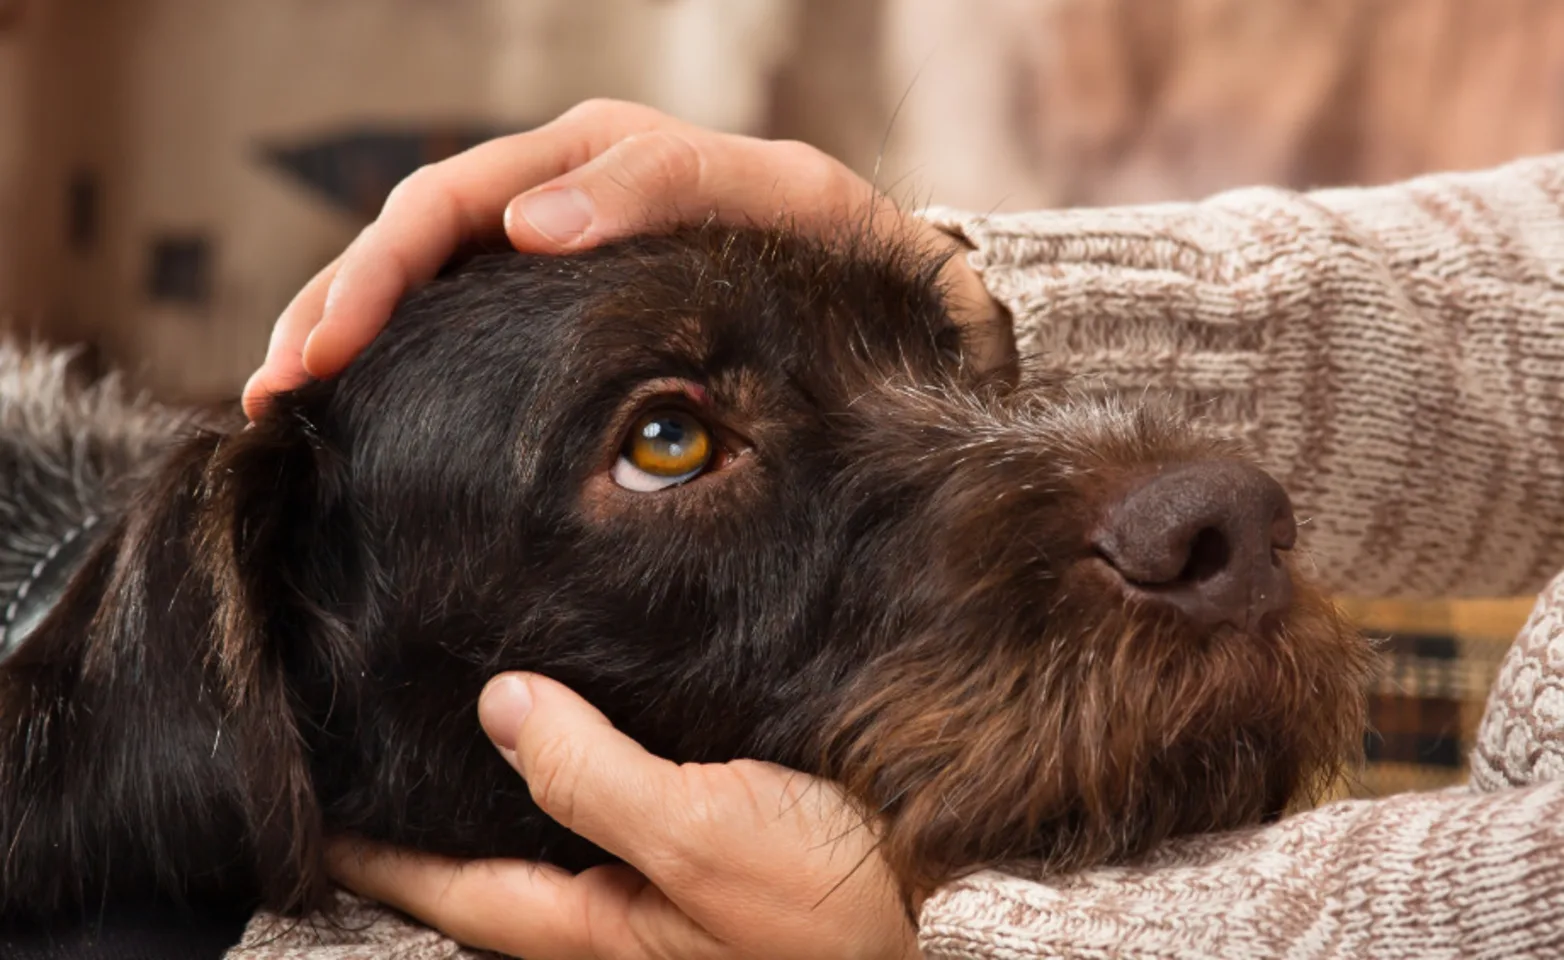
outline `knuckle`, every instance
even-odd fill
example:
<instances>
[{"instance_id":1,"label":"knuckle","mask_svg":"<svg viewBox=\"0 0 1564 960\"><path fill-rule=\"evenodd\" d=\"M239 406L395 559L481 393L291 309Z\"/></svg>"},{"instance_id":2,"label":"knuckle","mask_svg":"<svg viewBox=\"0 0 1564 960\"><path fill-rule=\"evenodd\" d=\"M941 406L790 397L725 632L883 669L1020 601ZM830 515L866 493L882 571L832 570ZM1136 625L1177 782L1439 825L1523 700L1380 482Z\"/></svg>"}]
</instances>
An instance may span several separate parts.
<instances>
[{"instance_id":1,"label":"knuckle","mask_svg":"<svg viewBox=\"0 0 1564 960\"><path fill-rule=\"evenodd\" d=\"M658 850L654 853L643 854L640 867L657 888L672 896L677 897L710 882L720 875L708 858L699 856L686 847L682 846L678 848Z\"/></svg>"},{"instance_id":2,"label":"knuckle","mask_svg":"<svg viewBox=\"0 0 1564 960\"><path fill-rule=\"evenodd\" d=\"M681 194L694 189L700 183L703 161L699 149L685 137L671 131L656 130L627 137L622 143L627 163L635 173L635 177L647 192L668 195Z\"/></svg>"},{"instance_id":3,"label":"knuckle","mask_svg":"<svg viewBox=\"0 0 1564 960\"><path fill-rule=\"evenodd\" d=\"M856 196L853 186L857 179L850 170L833 157L810 144L795 140L781 140L767 145L777 169L786 171L787 193L797 201L807 197L810 206L825 201L837 206L849 204Z\"/></svg>"},{"instance_id":4,"label":"knuckle","mask_svg":"<svg viewBox=\"0 0 1564 960\"><path fill-rule=\"evenodd\" d=\"M612 98L594 97L580 102L571 107L562 115L562 119L566 118L575 119L585 119L606 114L612 114L627 105L623 102Z\"/></svg>"},{"instance_id":5,"label":"knuckle","mask_svg":"<svg viewBox=\"0 0 1564 960\"><path fill-rule=\"evenodd\" d=\"M605 901L601 899L587 901L580 927L587 931L588 955L601 960L668 960L696 960L670 950L663 925L649 919L646 912L634 909L631 904L616 898Z\"/></svg>"},{"instance_id":6,"label":"knuckle","mask_svg":"<svg viewBox=\"0 0 1564 960\"><path fill-rule=\"evenodd\" d=\"M394 186L388 194L382 209L382 213L393 210L421 197L434 190L439 177L439 164L431 163L420 166Z\"/></svg>"},{"instance_id":7,"label":"knuckle","mask_svg":"<svg viewBox=\"0 0 1564 960\"><path fill-rule=\"evenodd\" d=\"M721 871L723 859L732 852L723 840L731 831L731 805L724 803L720 786L713 783L711 766L700 764L684 764L680 766L675 790L668 798L667 809L677 811L665 832L667 841L648 853L644 866L648 877L667 890L687 890L709 881Z\"/></svg>"},{"instance_id":8,"label":"knuckle","mask_svg":"<svg viewBox=\"0 0 1564 960\"><path fill-rule=\"evenodd\" d=\"M837 168L836 161L812 145L796 140L774 141L771 146L777 159L799 175L815 179L822 179L829 175L834 175Z\"/></svg>"},{"instance_id":9,"label":"knuckle","mask_svg":"<svg viewBox=\"0 0 1564 960\"><path fill-rule=\"evenodd\" d=\"M559 119L564 122L576 122L599 123L619 120L628 121L660 116L656 111L642 105L611 98L598 97L585 100L568 109Z\"/></svg>"},{"instance_id":10,"label":"knuckle","mask_svg":"<svg viewBox=\"0 0 1564 960\"><path fill-rule=\"evenodd\" d=\"M574 829L580 781L581 754L567 737L556 735L545 740L533 751L528 770L527 782L533 799L546 814L568 829Z\"/></svg>"},{"instance_id":11,"label":"knuckle","mask_svg":"<svg viewBox=\"0 0 1564 960\"><path fill-rule=\"evenodd\" d=\"M815 163L825 156L819 149L806 142L794 139L778 139L770 142L771 148L782 158L801 164Z\"/></svg>"}]
</instances>

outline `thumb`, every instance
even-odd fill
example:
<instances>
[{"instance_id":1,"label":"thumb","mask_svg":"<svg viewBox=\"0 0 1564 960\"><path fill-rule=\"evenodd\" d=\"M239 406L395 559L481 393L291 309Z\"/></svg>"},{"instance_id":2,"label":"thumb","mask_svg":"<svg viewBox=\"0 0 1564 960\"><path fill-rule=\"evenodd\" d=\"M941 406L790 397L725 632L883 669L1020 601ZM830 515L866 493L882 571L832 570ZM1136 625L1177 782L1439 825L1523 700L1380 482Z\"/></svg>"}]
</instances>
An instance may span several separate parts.
<instances>
[{"instance_id":1,"label":"thumb","mask_svg":"<svg viewBox=\"0 0 1564 960\"><path fill-rule=\"evenodd\" d=\"M584 165L514 199L505 210L505 228L512 243L521 250L549 253L577 249L694 219L711 212L723 197L703 194L702 171L708 165L700 151L713 149L713 142L707 139L700 148L679 132L659 130L626 137Z\"/></svg>"},{"instance_id":2,"label":"thumb","mask_svg":"<svg viewBox=\"0 0 1564 960\"><path fill-rule=\"evenodd\" d=\"M715 218L727 224L773 224L785 213L801 226L822 230L869 211L884 212L872 187L830 156L803 144L760 140L743 136L664 128L626 136L587 163L512 200L505 212L505 227L512 244L522 251L553 253L585 248L607 241Z\"/></svg>"},{"instance_id":3,"label":"thumb","mask_svg":"<svg viewBox=\"0 0 1564 960\"><path fill-rule=\"evenodd\" d=\"M503 674L491 680L478 700L480 721L500 752L525 779L535 803L556 822L638 868L650 858L676 848L680 840L669 833L668 819L657 814L678 797L680 782L677 765L651 754L611 725L604 715L566 687L536 674Z\"/></svg>"}]
</instances>

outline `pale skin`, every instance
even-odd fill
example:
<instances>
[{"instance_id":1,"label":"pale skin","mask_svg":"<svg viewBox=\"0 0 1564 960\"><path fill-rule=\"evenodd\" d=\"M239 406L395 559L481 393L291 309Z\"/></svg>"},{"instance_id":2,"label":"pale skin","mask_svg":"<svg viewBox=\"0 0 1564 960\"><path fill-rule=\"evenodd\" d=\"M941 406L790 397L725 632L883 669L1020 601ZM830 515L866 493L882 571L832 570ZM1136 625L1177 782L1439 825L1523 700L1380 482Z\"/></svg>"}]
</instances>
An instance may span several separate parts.
<instances>
[{"instance_id":1,"label":"pale skin","mask_svg":"<svg viewBox=\"0 0 1564 960\"><path fill-rule=\"evenodd\" d=\"M543 811L628 863L574 874L517 860L464 863L342 840L333 851L333 873L345 886L406 912L466 944L536 960L599 960L767 958L899 960L919 955L907 903L874 850L874 832L831 784L758 761L683 766L648 754L575 694L544 678L505 674L491 682L480 702L480 719L495 745L525 780ZM905 216L847 167L807 145L714 133L638 105L599 101L583 104L535 131L493 141L417 172L394 191L378 219L296 296L275 326L265 363L245 387L245 411L256 417L272 392L340 372L381 330L401 295L429 279L463 244L503 234L518 251L566 254L641 232L706 221L791 225L821 235L860 227L953 253L941 275L955 319L969 331L969 355L981 366L1005 364L1015 356L1009 318L991 299L954 240L914 217Z\"/></svg>"}]
</instances>

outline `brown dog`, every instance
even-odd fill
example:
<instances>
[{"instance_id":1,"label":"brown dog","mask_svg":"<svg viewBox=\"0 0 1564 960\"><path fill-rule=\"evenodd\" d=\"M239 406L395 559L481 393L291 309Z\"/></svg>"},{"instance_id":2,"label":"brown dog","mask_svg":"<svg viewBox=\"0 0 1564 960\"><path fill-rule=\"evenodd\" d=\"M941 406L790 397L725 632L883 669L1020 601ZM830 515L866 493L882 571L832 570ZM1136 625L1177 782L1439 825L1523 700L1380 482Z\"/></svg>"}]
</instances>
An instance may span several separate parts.
<instances>
[{"instance_id":1,"label":"brown dog","mask_svg":"<svg viewBox=\"0 0 1564 960\"><path fill-rule=\"evenodd\" d=\"M305 911L327 904L322 838L347 832L454 856L522 856L583 868L606 855L545 818L478 728L474 704L483 683L501 669L537 670L573 686L651 751L685 762L754 757L837 778L884 827L883 852L908 889L924 889L977 867L1023 858L1062 870L1133 858L1166 837L1260 822L1330 776L1360 745L1368 649L1287 562L1296 527L1278 484L1172 411L1087 399L1064 387L972 372L934 282L938 261L886 246L819 243L781 232L710 227L562 259L480 256L405 301L385 332L341 378L284 395L251 431L231 412L195 418L127 403L109 386L74 390L40 356L9 353L0 365L0 498L11 542L9 636L32 629L0 671L0 914L48 918L145 900Z\"/></svg>"}]
</instances>

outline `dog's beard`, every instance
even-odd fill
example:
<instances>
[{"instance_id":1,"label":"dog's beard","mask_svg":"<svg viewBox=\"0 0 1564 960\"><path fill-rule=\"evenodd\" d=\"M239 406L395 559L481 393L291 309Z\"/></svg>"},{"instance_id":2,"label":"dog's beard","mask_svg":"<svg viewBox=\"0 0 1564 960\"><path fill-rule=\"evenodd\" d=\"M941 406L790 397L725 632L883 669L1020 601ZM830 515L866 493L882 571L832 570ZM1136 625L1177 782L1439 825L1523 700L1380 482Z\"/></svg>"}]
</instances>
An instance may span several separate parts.
<instances>
[{"instance_id":1,"label":"dog's beard","mask_svg":"<svg viewBox=\"0 0 1564 960\"><path fill-rule=\"evenodd\" d=\"M990 618L906 641L859 673L826 740L824 768L842 781L868 814L883 817L880 849L909 893L929 891L962 873L1018 860L1047 872L1132 860L1168 837L1242 827L1279 815L1290 804L1319 797L1361 755L1365 684L1372 662L1369 648L1323 596L1301 585L1291 611L1252 636L1228 628L1203 636L1170 617L1141 609L1059 605L1045 633L1027 644L1024 632ZM1019 638L996 647L994 636Z\"/></svg>"}]
</instances>

